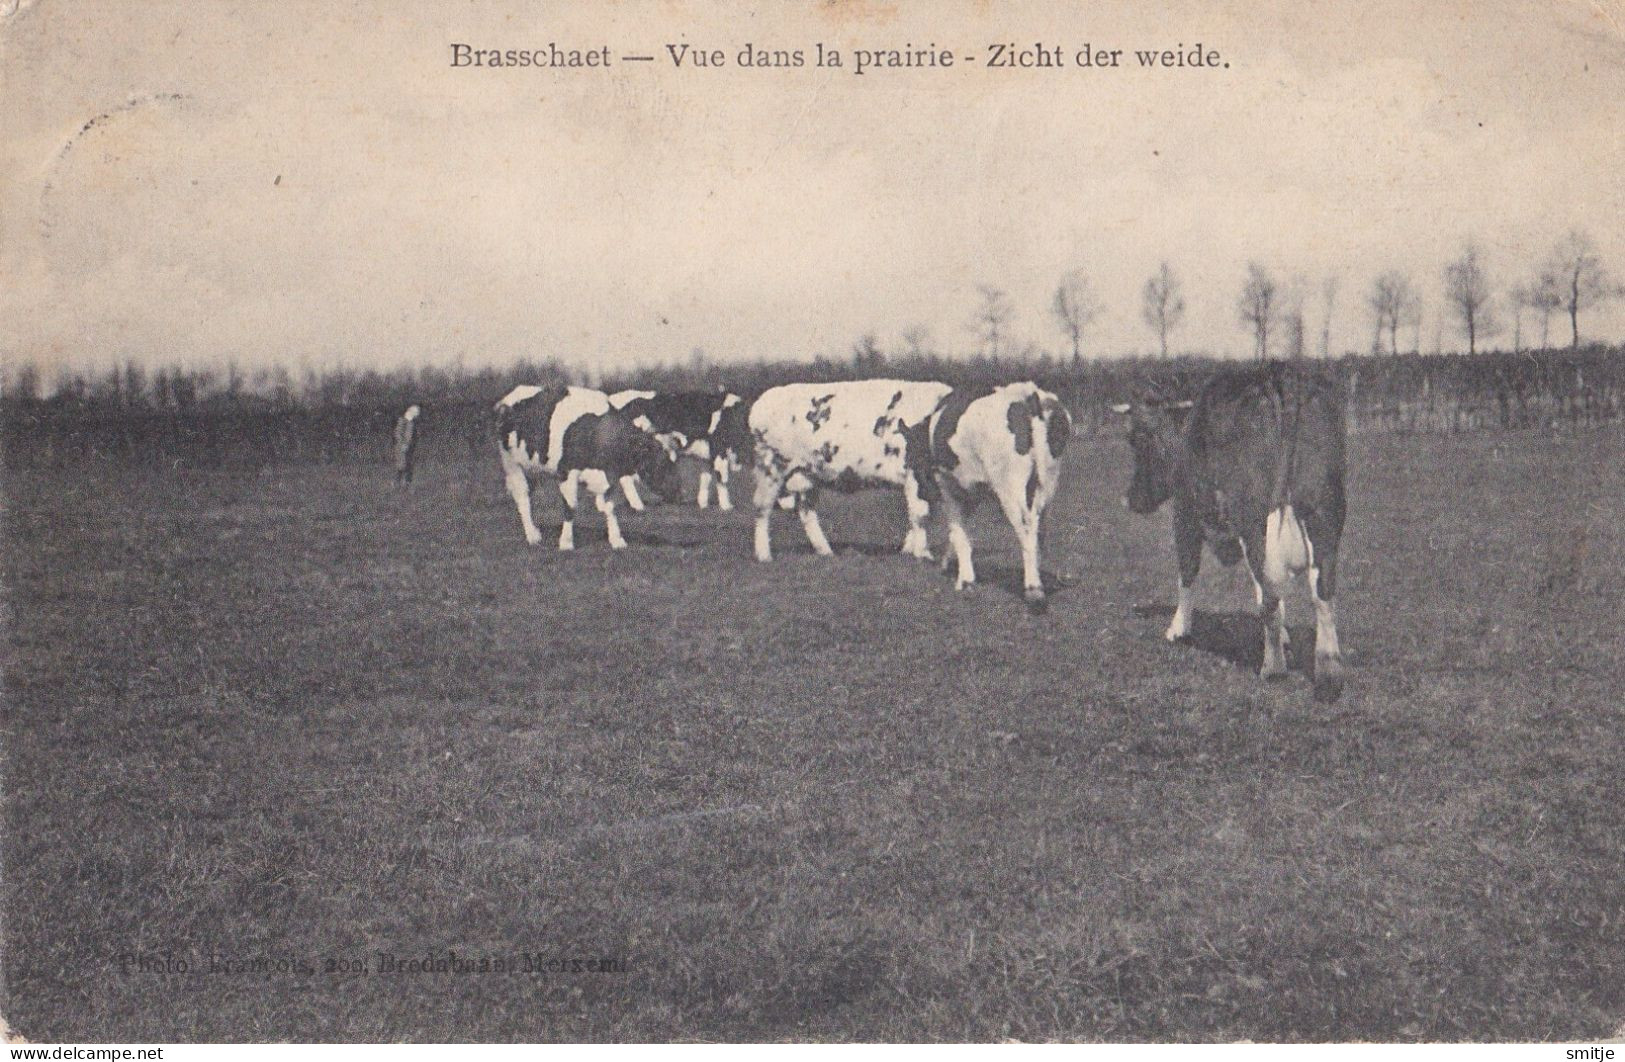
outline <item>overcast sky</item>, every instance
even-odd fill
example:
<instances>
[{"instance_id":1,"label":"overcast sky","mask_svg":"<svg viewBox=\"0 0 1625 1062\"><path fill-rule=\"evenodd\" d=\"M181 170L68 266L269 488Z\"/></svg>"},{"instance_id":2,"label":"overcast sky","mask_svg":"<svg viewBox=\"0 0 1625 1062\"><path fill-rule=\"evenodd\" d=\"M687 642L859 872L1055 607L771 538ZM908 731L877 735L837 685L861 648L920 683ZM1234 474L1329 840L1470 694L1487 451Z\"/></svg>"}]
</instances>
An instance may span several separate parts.
<instances>
[{"instance_id":1,"label":"overcast sky","mask_svg":"<svg viewBox=\"0 0 1625 1062\"><path fill-rule=\"evenodd\" d=\"M1464 3L940 3L656 3L0 0L4 156L0 158L0 351L7 360L95 368L128 358L193 365L484 365L551 356L600 369L685 360L696 346L718 360L842 355L867 331L889 349L920 325L949 353L968 353L978 283L1010 292L1017 338L1063 349L1048 307L1058 277L1084 269L1106 306L1085 344L1107 354L1151 351L1154 339L1139 317L1141 285L1164 257L1183 278L1190 311L1175 347L1246 354L1234 304L1250 258L1306 286L1309 329L1319 335L1323 278L1343 277L1332 320L1333 349L1367 349L1372 331L1364 294L1377 270L1407 270L1428 299L1422 346L1432 350L1442 267L1469 236L1483 242L1498 287L1522 279L1567 228L1588 229L1617 276L1625 270L1625 27L1617 0L1487 0ZM1212 70L1079 70L986 70L990 42L1129 49L1203 43L1231 67ZM450 46L529 48L609 48L609 69L452 69ZM935 45L960 57L952 69L852 73L811 68L814 44L843 50ZM739 69L734 59L743 45L806 50L801 70ZM672 68L667 42L724 50L723 69ZM1625 303L1581 321L1589 336L1625 339Z\"/></svg>"}]
</instances>

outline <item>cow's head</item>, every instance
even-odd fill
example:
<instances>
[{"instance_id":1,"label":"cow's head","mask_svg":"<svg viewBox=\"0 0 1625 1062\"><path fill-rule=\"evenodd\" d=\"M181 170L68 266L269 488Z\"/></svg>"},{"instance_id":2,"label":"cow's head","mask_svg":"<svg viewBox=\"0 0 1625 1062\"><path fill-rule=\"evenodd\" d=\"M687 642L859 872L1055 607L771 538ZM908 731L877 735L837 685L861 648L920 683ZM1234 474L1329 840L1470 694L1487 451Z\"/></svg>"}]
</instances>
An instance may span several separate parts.
<instances>
[{"instance_id":1,"label":"cow's head","mask_svg":"<svg viewBox=\"0 0 1625 1062\"><path fill-rule=\"evenodd\" d=\"M665 500L669 501L677 498L683 491L678 465L678 450L674 442L646 435L640 432L636 436L636 472L640 480Z\"/></svg>"},{"instance_id":2,"label":"cow's head","mask_svg":"<svg viewBox=\"0 0 1625 1062\"><path fill-rule=\"evenodd\" d=\"M1156 400L1142 400L1113 406L1113 411L1126 416L1128 421L1128 439L1133 456L1134 466L1130 485L1123 503L1133 512L1144 515L1156 511L1173 494L1178 466L1183 422L1193 403L1189 401L1175 402Z\"/></svg>"}]
</instances>

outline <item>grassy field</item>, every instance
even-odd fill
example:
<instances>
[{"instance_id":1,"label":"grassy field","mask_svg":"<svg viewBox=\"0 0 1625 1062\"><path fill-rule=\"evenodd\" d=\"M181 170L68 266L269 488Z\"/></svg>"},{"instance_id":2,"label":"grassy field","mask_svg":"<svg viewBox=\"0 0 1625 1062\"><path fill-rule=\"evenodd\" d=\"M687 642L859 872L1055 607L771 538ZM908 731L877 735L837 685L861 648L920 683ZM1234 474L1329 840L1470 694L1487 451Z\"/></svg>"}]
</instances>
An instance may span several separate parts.
<instances>
[{"instance_id":1,"label":"grassy field","mask_svg":"<svg viewBox=\"0 0 1625 1062\"><path fill-rule=\"evenodd\" d=\"M10 475L6 484L4 578L9 601L4 727L4 1015L23 1036L45 1040L652 1039L1500 1040L1604 1037L1625 1023L1625 472L1625 440L1617 429L1565 440L1530 434L1354 439L1340 605L1350 689L1336 705L1313 704L1305 675L1262 685L1248 579L1207 560L1194 647L1161 640L1174 594L1168 523L1122 510L1128 452L1119 439L1078 440L1050 520L1048 615L1023 610L1013 537L990 506L977 516L981 588L959 595L935 569L893 555L903 527L900 499L874 493L826 502L835 559L811 557L792 518L778 514L774 565L749 561L749 517L668 506L624 521L634 548L611 555L594 513L571 556L525 548L496 464L428 466L415 494L393 493L386 468L301 468L252 473ZM386 971L385 960L445 959L613 959L611 971ZM1304 597L1289 601L1296 666L1305 666L1314 635Z\"/></svg>"}]
</instances>

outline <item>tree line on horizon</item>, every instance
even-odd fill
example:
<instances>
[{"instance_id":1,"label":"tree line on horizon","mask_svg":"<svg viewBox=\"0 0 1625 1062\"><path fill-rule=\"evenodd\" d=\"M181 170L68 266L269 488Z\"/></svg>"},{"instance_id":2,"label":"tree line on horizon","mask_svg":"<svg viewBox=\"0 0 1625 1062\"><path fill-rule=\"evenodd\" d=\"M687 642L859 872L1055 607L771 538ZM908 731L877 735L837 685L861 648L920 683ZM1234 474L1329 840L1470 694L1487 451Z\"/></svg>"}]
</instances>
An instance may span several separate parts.
<instances>
[{"instance_id":1,"label":"tree line on horizon","mask_svg":"<svg viewBox=\"0 0 1625 1062\"><path fill-rule=\"evenodd\" d=\"M1540 323L1538 349L1550 349L1552 315L1562 313L1570 325L1569 350L1581 348L1580 317L1625 293L1625 289L1608 270L1589 234L1577 229L1567 232L1527 277L1497 292L1482 246L1472 239L1441 270L1443 308L1436 315L1434 353L1444 354L1444 321L1449 320L1466 345L1465 353L1478 354L1479 341L1504 333L1503 314L1512 316L1512 353L1524 352L1524 319ZM1250 261L1235 305L1238 323L1250 335L1254 358L1307 356L1318 347L1308 330L1306 304L1315 293L1320 303L1319 357L1330 357L1332 326L1343 276L1330 274L1316 287L1303 273L1282 281L1264 262ZM1399 354L1401 328L1409 332L1411 354L1421 354L1424 298L1408 272L1390 267L1373 278L1363 300L1372 326L1371 353ZM1174 266L1165 259L1141 287L1140 318L1154 336L1160 356L1168 358L1170 335L1182 326L1187 306L1183 281ZM1075 362L1082 359L1083 335L1105 309L1083 269L1074 269L1062 275L1048 309ZM979 305L970 325L984 351L998 352L1015 313L1006 292L992 285L979 286Z\"/></svg>"},{"instance_id":2,"label":"tree line on horizon","mask_svg":"<svg viewBox=\"0 0 1625 1062\"><path fill-rule=\"evenodd\" d=\"M1187 391L1224 360L1189 352L1171 356L1171 339L1184 320L1188 300L1178 270L1165 260L1141 287L1141 318L1157 340L1155 356L1084 357L1085 339L1103 306L1083 269L1062 275L1047 309L1065 345L1061 357L1031 342L1018 346L1011 338L1015 309L1007 293L989 284L977 287L977 307L966 326L978 345L969 357L947 357L923 327L908 328L890 351L871 333L860 336L844 356L820 355L809 361L716 362L697 348L682 362L639 366L593 375L557 359L521 359L504 368L404 367L381 369L264 367L245 372L230 360L220 369L147 368L134 358L94 376L62 367L48 384L36 366L8 362L0 371L0 443L10 467L108 455L155 463L173 457L202 465L244 459L254 463L351 460L376 451L402 409L415 403L427 409L426 432L472 458L488 441L490 404L518 384L584 383L605 389L732 390L750 398L777 384L894 376L979 388L1027 378L1066 399L1085 432L1108 422L1107 406L1146 386L1167 392ZM1440 325L1432 354L1421 353L1422 298L1408 274L1388 268L1373 277L1363 304L1373 330L1369 354L1330 355L1330 338L1341 278L1329 277L1321 284L1320 363L1348 384L1351 412L1367 431L1611 422L1620 419L1625 383L1625 347L1581 344L1580 316L1625 292L1608 271L1587 234L1568 233L1524 281L1497 290L1480 246L1470 241L1442 270L1444 297L1466 351L1445 355ZM1302 276L1283 283L1257 261L1249 263L1236 304L1237 322L1251 334L1254 358L1305 358L1314 346L1304 309L1309 284ZM1503 314L1511 310L1511 349L1483 352L1479 341L1505 334ZM1560 312L1569 319L1569 347L1551 347L1551 318ZM1525 316L1540 328L1538 344L1524 345Z\"/></svg>"},{"instance_id":3,"label":"tree line on horizon","mask_svg":"<svg viewBox=\"0 0 1625 1062\"><path fill-rule=\"evenodd\" d=\"M105 459L145 467L254 468L284 464L387 463L396 419L409 404L423 407L420 435L424 460L465 462L474 476L488 463L494 446L492 404L518 383L571 383L571 375L558 362L528 363L470 373L435 369L307 374L302 390L276 389L264 396L228 379L213 392L189 374L156 373L150 381L122 373L99 389L25 398L12 389L0 398L0 458L6 468L65 468ZM1625 347L1595 344L1572 350L1436 355L1347 355L1312 363L1344 384L1353 431L1426 432L1597 425L1625 420ZM956 387L985 388L1025 378L1062 397L1080 434L1092 435L1117 425L1109 406L1138 394L1193 395L1204 379L1231 361L1188 355L1078 361L891 355L864 347L849 358L719 365L699 356L685 364L650 368L594 381L607 390L636 387L670 391L727 388L750 398L775 385L875 377L940 380Z\"/></svg>"},{"instance_id":4,"label":"tree line on horizon","mask_svg":"<svg viewBox=\"0 0 1625 1062\"><path fill-rule=\"evenodd\" d=\"M37 367L27 362L0 370L0 401L25 404L49 398L61 403L181 409L244 402L276 409L395 400L403 394L431 400L522 383L575 382L618 386L735 387L740 376L756 375L761 362L714 363L698 348L684 364L635 366L589 378L584 370L567 368L560 359L521 359L505 369L420 368L304 370L297 380L285 365L243 371L232 361L219 370L160 367L151 371L135 358L96 375L61 367L49 383ZM1569 320L1569 350L1581 349L1581 316L1625 294L1586 232L1569 231L1525 279L1497 291L1480 245L1470 239L1442 271L1444 308L1470 355L1479 353L1479 342L1505 333L1505 314L1512 319L1511 353L1524 353L1524 320L1539 324L1539 340L1526 349L1551 350L1551 318L1560 313ZM1254 358L1331 356L1331 333L1343 277L1330 274L1317 286L1321 309L1318 345L1307 327L1311 281L1301 273L1283 282L1263 262L1250 261L1235 305L1238 324L1250 334ZM1423 296L1409 273L1389 267L1372 278L1363 303L1372 328L1371 354L1400 355L1403 330L1412 356L1422 354ZM1006 290L986 283L977 286L977 307L965 326L977 342L969 363L990 360L1012 363L1021 371L1048 371L1058 359L1035 342L1017 346L1011 337L1016 308ZM1083 364L1087 333L1105 309L1085 269L1067 271L1056 284L1047 309L1075 369ZM1184 282L1174 265L1165 259L1141 287L1140 317L1155 339L1158 355L1166 360L1188 309ZM899 345L886 352L873 332L861 335L853 344L844 374L876 373L886 366L958 363L938 349L928 328L913 325L902 332ZM804 371L827 378L837 360L821 354ZM1433 354L1444 354L1443 314L1437 314Z\"/></svg>"}]
</instances>

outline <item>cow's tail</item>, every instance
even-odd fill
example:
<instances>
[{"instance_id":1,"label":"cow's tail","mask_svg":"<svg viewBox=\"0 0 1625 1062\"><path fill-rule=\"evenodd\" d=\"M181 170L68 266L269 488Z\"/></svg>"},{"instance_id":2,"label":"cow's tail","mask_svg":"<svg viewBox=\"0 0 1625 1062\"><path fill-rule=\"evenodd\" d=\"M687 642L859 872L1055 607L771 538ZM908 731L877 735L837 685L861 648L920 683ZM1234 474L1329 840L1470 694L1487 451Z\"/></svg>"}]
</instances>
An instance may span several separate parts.
<instances>
[{"instance_id":1,"label":"cow's tail","mask_svg":"<svg viewBox=\"0 0 1625 1062\"><path fill-rule=\"evenodd\" d=\"M1059 474L1059 462L1072 434L1072 421L1069 413L1056 397L1043 391L1036 391L1031 398L1033 477L1042 481L1046 496L1053 491L1055 482ZM1034 491L1029 491L1029 508L1034 504Z\"/></svg>"},{"instance_id":2,"label":"cow's tail","mask_svg":"<svg viewBox=\"0 0 1625 1062\"><path fill-rule=\"evenodd\" d=\"M1039 501L1041 496L1045 505L1053 495L1059 483L1061 457L1072 436L1073 426L1070 414L1057 397L1044 391L1038 391L1034 396L1036 408L1032 425L1033 444L1030 486L1026 498L1032 520L1038 525L1038 534L1041 542L1047 540L1044 525L1040 523Z\"/></svg>"},{"instance_id":3,"label":"cow's tail","mask_svg":"<svg viewBox=\"0 0 1625 1062\"><path fill-rule=\"evenodd\" d=\"M1044 427L1045 444L1052 458L1059 460L1071 438L1073 428L1071 416L1057 397L1043 392L1039 399L1039 419L1043 421Z\"/></svg>"},{"instance_id":4,"label":"cow's tail","mask_svg":"<svg viewBox=\"0 0 1625 1062\"><path fill-rule=\"evenodd\" d=\"M904 447L904 466L914 479L920 498L929 506L935 506L941 497L940 487L935 476L936 464L934 453L937 431L943 408L950 396L944 395L928 415L913 425L904 426L902 432Z\"/></svg>"},{"instance_id":5,"label":"cow's tail","mask_svg":"<svg viewBox=\"0 0 1625 1062\"><path fill-rule=\"evenodd\" d=\"M1297 498L1294 492L1297 470L1299 437L1301 429L1303 396L1298 386L1283 386L1278 375L1271 392L1281 443L1271 504L1266 517L1264 566L1267 577L1274 583L1284 583L1293 573L1307 569L1314 564L1313 548L1304 520L1313 516L1312 499Z\"/></svg>"}]
</instances>

